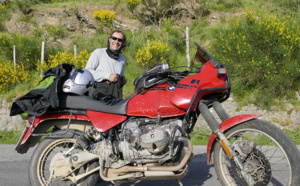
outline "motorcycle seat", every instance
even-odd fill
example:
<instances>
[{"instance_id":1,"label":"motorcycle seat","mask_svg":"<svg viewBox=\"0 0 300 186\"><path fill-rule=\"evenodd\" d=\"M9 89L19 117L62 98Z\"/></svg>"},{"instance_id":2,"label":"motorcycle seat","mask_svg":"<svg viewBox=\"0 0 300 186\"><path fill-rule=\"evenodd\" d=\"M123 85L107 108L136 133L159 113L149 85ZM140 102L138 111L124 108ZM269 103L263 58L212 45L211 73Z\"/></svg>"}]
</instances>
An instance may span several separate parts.
<instances>
[{"instance_id":1,"label":"motorcycle seat","mask_svg":"<svg viewBox=\"0 0 300 186\"><path fill-rule=\"evenodd\" d=\"M127 111L127 108L129 100L137 94L134 94L126 99L123 100L119 102L114 105L108 105L100 101L95 100L90 97L86 96L82 96L70 94L65 94L60 97L60 107L71 109L90 110L102 112L109 113L113 114L126 115Z\"/></svg>"}]
</instances>

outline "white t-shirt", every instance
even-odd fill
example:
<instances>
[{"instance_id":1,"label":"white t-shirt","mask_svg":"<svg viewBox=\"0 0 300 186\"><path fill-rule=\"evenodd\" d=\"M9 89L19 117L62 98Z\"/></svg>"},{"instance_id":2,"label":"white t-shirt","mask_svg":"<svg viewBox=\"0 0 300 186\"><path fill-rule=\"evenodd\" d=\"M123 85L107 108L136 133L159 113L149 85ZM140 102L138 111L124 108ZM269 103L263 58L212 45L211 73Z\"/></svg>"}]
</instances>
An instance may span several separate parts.
<instances>
[{"instance_id":1,"label":"white t-shirt","mask_svg":"<svg viewBox=\"0 0 300 186\"><path fill-rule=\"evenodd\" d=\"M109 80L110 74L119 74L124 76L126 60L125 57L120 54L118 60L113 59L109 57L106 51L107 48L99 48L101 49L96 49L91 55L87 63L85 68L89 70L93 75L96 82L100 82L104 80Z\"/></svg>"}]
</instances>

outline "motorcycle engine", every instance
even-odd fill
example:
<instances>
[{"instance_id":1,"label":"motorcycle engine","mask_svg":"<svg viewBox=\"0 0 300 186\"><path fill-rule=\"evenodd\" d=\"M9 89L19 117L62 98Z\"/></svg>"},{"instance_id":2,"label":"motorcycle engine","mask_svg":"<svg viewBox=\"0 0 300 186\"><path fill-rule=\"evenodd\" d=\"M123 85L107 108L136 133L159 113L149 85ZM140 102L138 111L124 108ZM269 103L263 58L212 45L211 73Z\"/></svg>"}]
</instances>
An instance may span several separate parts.
<instances>
[{"instance_id":1,"label":"motorcycle engine","mask_svg":"<svg viewBox=\"0 0 300 186\"><path fill-rule=\"evenodd\" d=\"M167 131L161 127L157 127L153 129L151 127L149 130L145 130L141 136L140 135L141 145L142 147L150 152L155 154L158 153L162 152L166 147L168 144L170 139L169 135Z\"/></svg>"},{"instance_id":2,"label":"motorcycle engine","mask_svg":"<svg viewBox=\"0 0 300 186\"><path fill-rule=\"evenodd\" d=\"M147 119L136 119L130 121L126 123L122 126L121 140L118 145L118 151L122 153L125 160L133 159L143 157L148 157L146 156L152 157L158 155L167 151L170 139L171 133L176 125L182 126L182 120L175 120L164 122L164 124L159 124L153 120Z\"/></svg>"}]
</instances>

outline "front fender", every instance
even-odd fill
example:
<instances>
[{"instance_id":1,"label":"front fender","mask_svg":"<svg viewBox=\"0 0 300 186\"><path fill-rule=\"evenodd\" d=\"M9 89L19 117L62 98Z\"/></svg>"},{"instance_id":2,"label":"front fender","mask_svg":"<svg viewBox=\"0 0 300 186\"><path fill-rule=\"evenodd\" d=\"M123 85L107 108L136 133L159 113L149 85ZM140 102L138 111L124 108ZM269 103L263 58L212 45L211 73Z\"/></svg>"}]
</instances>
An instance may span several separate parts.
<instances>
[{"instance_id":1,"label":"front fender","mask_svg":"<svg viewBox=\"0 0 300 186\"><path fill-rule=\"evenodd\" d=\"M229 129L246 121L257 118L258 117L262 115L260 114L243 114L245 115L241 115L235 116L226 120L220 124L220 131L224 132ZM207 146L207 163L210 164L208 165L213 164L213 159L211 158L212 152L213 154L213 149L216 139L216 137L214 133L213 132L209 139Z\"/></svg>"}]
</instances>

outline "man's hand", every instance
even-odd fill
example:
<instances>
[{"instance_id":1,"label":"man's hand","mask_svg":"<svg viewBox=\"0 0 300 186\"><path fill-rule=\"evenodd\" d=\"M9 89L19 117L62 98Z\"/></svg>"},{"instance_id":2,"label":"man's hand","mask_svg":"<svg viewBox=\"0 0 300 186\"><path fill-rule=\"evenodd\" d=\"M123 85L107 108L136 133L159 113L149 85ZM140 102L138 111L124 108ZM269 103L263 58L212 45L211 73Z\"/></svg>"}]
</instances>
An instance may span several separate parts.
<instances>
[{"instance_id":1,"label":"man's hand","mask_svg":"<svg viewBox=\"0 0 300 186\"><path fill-rule=\"evenodd\" d=\"M117 74L110 74L109 81L112 82L117 82Z\"/></svg>"}]
</instances>

